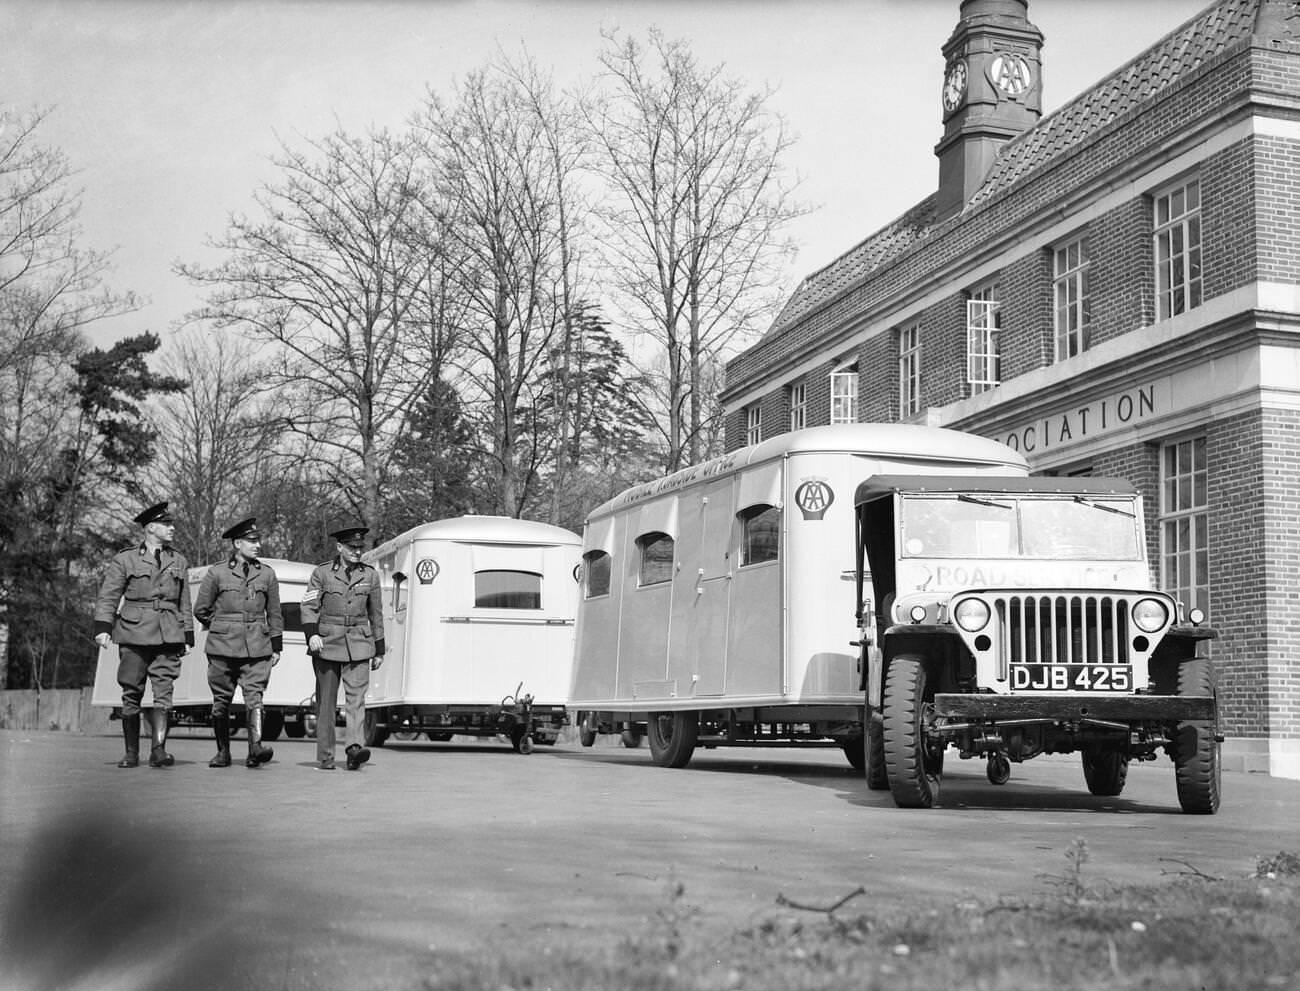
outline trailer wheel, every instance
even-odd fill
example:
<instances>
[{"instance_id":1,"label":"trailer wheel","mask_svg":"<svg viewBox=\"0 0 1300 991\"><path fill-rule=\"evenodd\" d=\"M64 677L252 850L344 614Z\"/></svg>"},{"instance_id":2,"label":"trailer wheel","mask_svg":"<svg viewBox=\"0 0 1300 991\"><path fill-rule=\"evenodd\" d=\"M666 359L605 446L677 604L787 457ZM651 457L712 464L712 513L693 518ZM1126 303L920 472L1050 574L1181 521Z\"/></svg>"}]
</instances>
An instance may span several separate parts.
<instances>
[{"instance_id":1,"label":"trailer wheel","mask_svg":"<svg viewBox=\"0 0 1300 991\"><path fill-rule=\"evenodd\" d=\"M1005 753L997 752L988 754L986 765L986 776L990 783L999 786L1004 785L1009 781L1011 773L1011 762Z\"/></svg>"},{"instance_id":2,"label":"trailer wheel","mask_svg":"<svg viewBox=\"0 0 1300 991\"><path fill-rule=\"evenodd\" d=\"M284 732L287 737L291 739L301 739L305 737L307 730L305 723L300 720L286 720L284 723Z\"/></svg>"},{"instance_id":3,"label":"trailer wheel","mask_svg":"<svg viewBox=\"0 0 1300 991\"><path fill-rule=\"evenodd\" d=\"M452 739L454 734L450 731L427 731L426 735L428 739L434 742L448 742Z\"/></svg>"},{"instance_id":4,"label":"trailer wheel","mask_svg":"<svg viewBox=\"0 0 1300 991\"><path fill-rule=\"evenodd\" d=\"M864 740L866 781L869 790L880 791L887 790L889 786L885 757L883 727L882 719L877 714L869 714L867 718L867 727Z\"/></svg>"},{"instance_id":5,"label":"trailer wheel","mask_svg":"<svg viewBox=\"0 0 1300 991\"><path fill-rule=\"evenodd\" d=\"M860 773L864 772L866 764L865 745L865 737L858 736L841 741L840 745L850 766L856 771Z\"/></svg>"},{"instance_id":6,"label":"trailer wheel","mask_svg":"<svg viewBox=\"0 0 1300 991\"><path fill-rule=\"evenodd\" d=\"M1125 786L1129 762L1129 756L1118 751L1089 748L1082 751L1082 766L1086 784L1091 794L1099 796L1118 796Z\"/></svg>"},{"instance_id":7,"label":"trailer wheel","mask_svg":"<svg viewBox=\"0 0 1300 991\"><path fill-rule=\"evenodd\" d=\"M386 742L389 736L388 728L380 725L380 710L374 709L369 709L365 711L363 730L364 743L368 747L382 747Z\"/></svg>"},{"instance_id":8,"label":"trailer wheel","mask_svg":"<svg viewBox=\"0 0 1300 991\"><path fill-rule=\"evenodd\" d=\"M517 725L510 729L509 737L512 747L516 752L525 755L532 754L534 747L534 741L532 735L526 732L525 726Z\"/></svg>"},{"instance_id":9,"label":"trailer wheel","mask_svg":"<svg viewBox=\"0 0 1300 991\"><path fill-rule=\"evenodd\" d=\"M919 656L901 655L891 662L885 680L883 702L883 731L886 768L889 786L897 806L904 808L928 808L933 806L939 790L942 772L944 742L929 735L933 695L927 688L925 668Z\"/></svg>"},{"instance_id":10,"label":"trailer wheel","mask_svg":"<svg viewBox=\"0 0 1300 991\"><path fill-rule=\"evenodd\" d=\"M685 767L693 754L698 736L699 722L698 712L657 712L649 714L647 721L647 735L652 759L658 766L678 768Z\"/></svg>"},{"instance_id":11,"label":"trailer wheel","mask_svg":"<svg viewBox=\"0 0 1300 991\"><path fill-rule=\"evenodd\" d=\"M642 743L642 731L635 723L629 722L624 725L620 735L620 739L623 746L629 749L636 749L640 747Z\"/></svg>"},{"instance_id":12,"label":"trailer wheel","mask_svg":"<svg viewBox=\"0 0 1300 991\"><path fill-rule=\"evenodd\" d=\"M597 722L595 712L584 711L579 714L579 741L582 747L592 747L597 739Z\"/></svg>"},{"instance_id":13,"label":"trailer wheel","mask_svg":"<svg viewBox=\"0 0 1300 991\"><path fill-rule=\"evenodd\" d=\"M284 713L278 709L264 709L263 716L262 740L272 742L278 740L285 726Z\"/></svg>"},{"instance_id":14,"label":"trailer wheel","mask_svg":"<svg viewBox=\"0 0 1300 991\"><path fill-rule=\"evenodd\" d=\"M1178 798L1183 811L1190 814L1214 814L1219 809L1221 794L1220 747L1216 722L1187 721L1177 724L1170 750L1174 762ZM1217 715L1217 693L1212 662L1207 658L1197 657L1183 663L1178 671L1178 695L1215 698Z\"/></svg>"}]
</instances>

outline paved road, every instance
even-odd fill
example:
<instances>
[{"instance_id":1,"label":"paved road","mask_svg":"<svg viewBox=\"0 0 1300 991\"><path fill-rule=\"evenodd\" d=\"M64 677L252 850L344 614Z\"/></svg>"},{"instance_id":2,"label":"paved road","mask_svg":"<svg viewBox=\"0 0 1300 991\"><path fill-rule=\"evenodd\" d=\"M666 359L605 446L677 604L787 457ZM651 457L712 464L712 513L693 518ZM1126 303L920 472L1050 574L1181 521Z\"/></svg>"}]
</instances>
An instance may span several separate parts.
<instances>
[{"instance_id":1,"label":"paved road","mask_svg":"<svg viewBox=\"0 0 1300 991\"><path fill-rule=\"evenodd\" d=\"M1225 775L1223 810L1212 818L1179 814L1169 762L1132 768L1126 793L1116 800L1090 797L1074 758L1044 758L1014 768L1011 784L997 788L985 782L982 762L950 760L938 810L898 811L886 793L870 793L837 750L702 750L683 771L654 768L646 751L564 744L523 757L498 742L390 744L361 773L315 771L312 741L278 741L276 761L259 771L208 769L211 738L174 738L174 768L118 770L119 742L110 737L0 731L0 934L0 987L38 987L20 968L40 968L60 988L220 987L389 989L416 986L446 952L493 952L506 942L544 952L551 946L604 945L652 926L676 883L702 932L730 933L780 913L778 894L806 904L829 904L861 885L890 906L959 897L1045 893L1077 837L1089 845L1086 880L1151 881L1190 867L1218 876L1248 876L1257 856L1300 849L1300 782L1243 774Z\"/></svg>"}]
</instances>

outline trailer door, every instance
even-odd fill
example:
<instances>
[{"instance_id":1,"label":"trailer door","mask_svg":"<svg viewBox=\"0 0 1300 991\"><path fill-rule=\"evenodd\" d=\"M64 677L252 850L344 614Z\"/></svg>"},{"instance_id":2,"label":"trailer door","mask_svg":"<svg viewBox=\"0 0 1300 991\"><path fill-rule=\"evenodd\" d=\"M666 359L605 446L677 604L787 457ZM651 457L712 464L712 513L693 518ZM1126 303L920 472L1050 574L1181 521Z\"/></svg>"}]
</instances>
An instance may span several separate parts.
<instances>
[{"instance_id":1,"label":"trailer door","mask_svg":"<svg viewBox=\"0 0 1300 991\"><path fill-rule=\"evenodd\" d=\"M679 498L681 567L674 577L673 606L670 640L670 678L676 678L681 696L720 696L724 690L731 587L730 560L733 508L733 478L727 477Z\"/></svg>"}]
</instances>

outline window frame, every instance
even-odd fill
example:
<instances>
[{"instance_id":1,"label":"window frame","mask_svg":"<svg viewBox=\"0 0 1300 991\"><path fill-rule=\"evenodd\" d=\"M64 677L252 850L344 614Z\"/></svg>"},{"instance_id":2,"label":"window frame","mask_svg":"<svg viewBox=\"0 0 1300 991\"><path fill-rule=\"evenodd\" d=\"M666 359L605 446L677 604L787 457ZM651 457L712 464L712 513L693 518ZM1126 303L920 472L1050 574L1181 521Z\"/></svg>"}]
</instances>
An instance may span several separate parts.
<instances>
[{"instance_id":1,"label":"window frame","mask_svg":"<svg viewBox=\"0 0 1300 991\"><path fill-rule=\"evenodd\" d=\"M1209 485L1208 440L1204 434L1173 439L1162 443L1159 453L1159 569L1161 586L1190 607L1200 607L1209 618L1212 589L1209 555ZM1183 451L1187 452L1186 461L1182 456Z\"/></svg>"},{"instance_id":2,"label":"window frame","mask_svg":"<svg viewBox=\"0 0 1300 991\"><path fill-rule=\"evenodd\" d=\"M1199 307L1203 302L1203 251L1201 231L1202 198L1200 176L1194 174L1158 191L1152 195L1152 241L1157 320L1164 320Z\"/></svg>"},{"instance_id":3,"label":"window frame","mask_svg":"<svg viewBox=\"0 0 1300 991\"><path fill-rule=\"evenodd\" d=\"M481 609L523 611L541 610L543 606L543 577L542 573L515 568L482 568L474 571L474 608ZM481 600L484 594L479 588L479 578L484 575L525 575L535 580L535 591L531 590L523 594L535 595L536 604L527 606L513 605L494 605L484 604ZM496 592L492 594L511 596L521 594L510 589L503 592Z\"/></svg>"},{"instance_id":4,"label":"window frame","mask_svg":"<svg viewBox=\"0 0 1300 991\"><path fill-rule=\"evenodd\" d=\"M740 541L738 560L740 568L751 568L779 562L781 549L781 533L782 513L779 507L765 503L757 503L742 509L736 514L739 525ZM754 543L750 538L754 531L750 524L770 513L773 514L775 540L771 543L771 556L756 560L751 560L749 555Z\"/></svg>"},{"instance_id":5,"label":"window frame","mask_svg":"<svg viewBox=\"0 0 1300 991\"><path fill-rule=\"evenodd\" d=\"M988 391L1002 384L1002 366L1001 343L1002 327L1000 289L998 282L989 282L970 291L967 300L967 380L972 396Z\"/></svg>"},{"instance_id":6,"label":"window frame","mask_svg":"<svg viewBox=\"0 0 1300 991\"><path fill-rule=\"evenodd\" d=\"M806 382L800 382L790 385L790 430L804 429L807 425L807 389Z\"/></svg>"},{"instance_id":7,"label":"window frame","mask_svg":"<svg viewBox=\"0 0 1300 991\"><path fill-rule=\"evenodd\" d=\"M746 446L751 446L758 443L762 440L762 408L760 403L753 403L746 407Z\"/></svg>"},{"instance_id":8,"label":"window frame","mask_svg":"<svg viewBox=\"0 0 1300 991\"><path fill-rule=\"evenodd\" d=\"M830 374L830 425L858 423L859 373L857 363L855 361L837 366Z\"/></svg>"},{"instance_id":9,"label":"window frame","mask_svg":"<svg viewBox=\"0 0 1300 991\"><path fill-rule=\"evenodd\" d=\"M922 408L921 397L921 366L922 356L921 321L915 320L899 328L899 410L901 419L911 418L919 414Z\"/></svg>"},{"instance_id":10,"label":"window frame","mask_svg":"<svg viewBox=\"0 0 1300 991\"><path fill-rule=\"evenodd\" d=\"M612 593L613 561L612 555L602 549L592 549L582 555L582 590L584 599L592 599L606 597ZM605 561L605 583L604 590L599 592L593 592L591 579L593 572L593 565L598 561Z\"/></svg>"},{"instance_id":11,"label":"window frame","mask_svg":"<svg viewBox=\"0 0 1300 991\"><path fill-rule=\"evenodd\" d=\"M1091 346L1091 300L1089 239L1087 234L1081 234L1053 248L1053 306L1054 362L1060 362L1089 350Z\"/></svg>"},{"instance_id":12,"label":"window frame","mask_svg":"<svg viewBox=\"0 0 1300 991\"><path fill-rule=\"evenodd\" d=\"M674 574L675 552L675 538L663 531L656 530L648 532L637 537L635 542L638 549L638 588L653 587L671 583ZM668 544L671 552L665 563L663 559L652 559L647 554L647 549L653 545L662 544L665 540ZM666 567L666 576L647 580L647 564L652 562Z\"/></svg>"}]
</instances>

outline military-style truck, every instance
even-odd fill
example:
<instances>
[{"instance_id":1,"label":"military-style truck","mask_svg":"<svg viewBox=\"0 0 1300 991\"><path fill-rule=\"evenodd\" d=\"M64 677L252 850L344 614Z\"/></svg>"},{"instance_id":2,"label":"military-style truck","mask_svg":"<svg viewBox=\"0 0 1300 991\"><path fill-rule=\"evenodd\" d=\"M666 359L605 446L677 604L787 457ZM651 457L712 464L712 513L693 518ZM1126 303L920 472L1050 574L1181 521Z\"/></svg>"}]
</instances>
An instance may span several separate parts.
<instances>
[{"instance_id":1,"label":"military-style truck","mask_svg":"<svg viewBox=\"0 0 1300 991\"><path fill-rule=\"evenodd\" d=\"M937 801L946 752L952 747L962 758L985 757L989 781L1005 784L1012 764L1044 754L1079 752L1086 785L1093 795L1119 796L1131 761L1155 759L1162 750L1173 760L1178 801L1186 813L1213 814L1220 805L1220 745L1215 674L1208 647L1215 635L1202 612L1153 587L1140 497L1130 482L1108 478L987 476L876 475L856 490L856 574L862 674L867 706L866 778L870 789L889 790L899 807L927 808Z\"/></svg>"}]
</instances>

